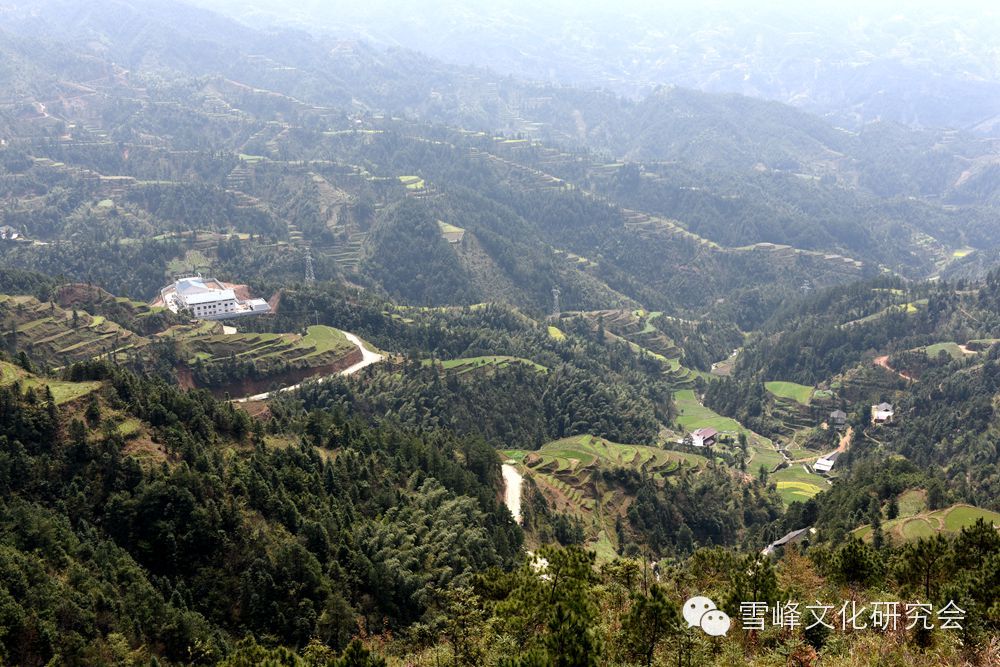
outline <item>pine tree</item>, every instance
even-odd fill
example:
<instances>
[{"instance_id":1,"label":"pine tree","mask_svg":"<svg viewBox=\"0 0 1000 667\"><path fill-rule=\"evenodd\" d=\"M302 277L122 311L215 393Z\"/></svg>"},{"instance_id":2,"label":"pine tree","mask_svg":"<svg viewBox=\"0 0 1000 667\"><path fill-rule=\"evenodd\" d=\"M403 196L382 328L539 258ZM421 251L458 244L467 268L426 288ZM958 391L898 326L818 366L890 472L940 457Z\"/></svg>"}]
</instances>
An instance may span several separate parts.
<instances>
[{"instance_id":1,"label":"pine tree","mask_svg":"<svg viewBox=\"0 0 1000 667\"><path fill-rule=\"evenodd\" d=\"M658 646L668 638L679 631L678 613L675 607L658 584L653 584L647 596L638 596L634 598L632 607L623 622L623 629L628 647L635 657L643 659L647 667L652 667L654 655Z\"/></svg>"}]
</instances>

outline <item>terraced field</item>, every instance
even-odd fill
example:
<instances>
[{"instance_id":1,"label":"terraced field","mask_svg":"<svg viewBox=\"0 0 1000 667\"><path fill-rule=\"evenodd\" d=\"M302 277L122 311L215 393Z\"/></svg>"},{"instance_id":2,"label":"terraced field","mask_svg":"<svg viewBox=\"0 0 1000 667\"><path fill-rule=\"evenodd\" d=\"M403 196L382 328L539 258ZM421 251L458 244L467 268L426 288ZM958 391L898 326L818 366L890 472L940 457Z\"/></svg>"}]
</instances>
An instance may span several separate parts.
<instances>
[{"instance_id":1,"label":"terraced field","mask_svg":"<svg viewBox=\"0 0 1000 667\"><path fill-rule=\"evenodd\" d=\"M500 368L509 366L513 364L521 364L540 372L548 372L549 368L525 358L502 355L488 356L472 357L447 360L437 362L440 367L448 371L454 371L461 374L484 368ZM429 359L425 364L430 364Z\"/></svg>"},{"instance_id":2,"label":"terraced field","mask_svg":"<svg viewBox=\"0 0 1000 667\"><path fill-rule=\"evenodd\" d=\"M940 534L950 535L959 532L962 528L970 526L980 518L1000 529L1000 513L964 504L958 504L948 508L932 511L923 511L913 516L903 516L883 523L883 531L886 536L896 542L903 542ZM852 534L866 541L872 540L872 530L869 524L854 530Z\"/></svg>"},{"instance_id":3,"label":"terraced field","mask_svg":"<svg viewBox=\"0 0 1000 667\"><path fill-rule=\"evenodd\" d=\"M183 276L201 273L210 274L212 270L212 261L207 257L198 249L195 248L187 251L182 257L175 258L168 263L167 268L168 273L172 276Z\"/></svg>"},{"instance_id":4,"label":"terraced field","mask_svg":"<svg viewBox=\"0 0 1000 667\"><path fill-rule=\"evenodd\" d=\"M967 351L961 346L954 341L937 343L921 348L931 359L936 358L942 352L948 354L951 358L956 360L965 358L971 354L976 354L972 351Z\"/></svg>"},{"instance_id":5,"label":"terraced field","mask_svg":"<svg viewBox=\"0 0 1000 667\"><path fill-rule=\"evenodd\" d=\"M807 406L810 402L814 391L814 387L798 384L793 382L777 381L765 382L765 389L775 396L792 400Z\"/></svg>"},{"instance_id":6,"label":"terraced field","mask_svg":"<svg viewBox=\"0 0 1000 667\"><path fill-rule=\"evenodd\" d=\"M673 396L678 413L677 422L686 433L699 428L711 427L724 434L730 434L736 438L740 432L747 436L751 457L749 469L755 471L763 465L770 471L784 460L775 447L772 441L744 427L734 419L722 416L700 403L692 390L687 389L675 392Z\"/></svg>"},{"instance_id":7,"label":"terraced field","mask_svg":"<svg viewBox=\"0 0 1000 667\"><path fill-rule=\"evenodd\" d=\"M56 404L61 404L73 401L97 390L101 385L99 381L75 382L43 378L28 372L19 366L6 362L0 362L0 386L6 387L19 381L23 389L33 388L42 392L47 385L51 391Z\"/></svg>"},{"instance_id":8,"label":"terraced field","mask_svg":"<svg viewBox=\"0 0 1000 667\"><path fill-rule=\"evenodd\" d=\"M81 310L76 310L75 322L73 309L65 309L50 303L42 303L33 297L0 295L0 320L4 321L7 327L16 329L16 348L25 350L34 363L54 367L63 366L113 351L122 351L145 346L148 340L100 316L92 316Z\"/></svg>"},{"instance_id":9,"label":"terraced field","mask_svg":"<svg viewBox=\"0 0 1000 667\"><path fill-rule=\"evenodd\" d=\"M772 474L771 478L776 484L779 493L786 504L796 501L806 501L824 490L825 485L822 478L803 469L802 464L793 464Z\"/></svg>"},{"instance_id":10,"label":"terraced field","mask_svg":"<svg viewBox=\"0 0 1000 667\"><path fill-rule=\"evenodd\" d=\"M177 338L188 355L188 362L193 365L198 363L211 364L232 360L253 362L262 374L283 368L303 368L324 366L333 363L356 348L339 330L322 325L310 326L306 335L283 333L246 333L226 334L220 333L221 326L216 322L204 322L181 330L174 328L166 333Z\"/></svg>"},{"instance_id":11,"label":"terraced field","mask_svg":"<svg viewBox=\"0 0 1000 667\"><path fill-rule=\"evenodd\" d=\"M710 427L718 431L731 433L748 432L734 419L722 416L701 404L696 397L693 390L685 389L674 393L674 399L678 412L677 421L685 431L691 431L700 428Z\"/></svg>"},{"instance_id":12,"label":"terraced field","mask_svg":"<svg viewBox=\"0 0 1000 667\"><path fill-rule=\"evenodd\" d=\"M641 309L633 310L622 309L582 313L595 327L598 322L602 323L609 336L615 337L627 343L634 352L650 356L663 364L665 379L676 389L691 388L697 372L683 366L681 362L682 350L665 334L655 327L652 323L656 318L662 316L661 312L647 312Z\"/></svg>"},{"instance_id":13,"label":"terraced field","mask_svg":"<svg viewBox=\"0 0 1000 667\"><path fill-rule=\"evenodd\" d=\"M502 453L515 462L524 474L533 480L553 508L579 517L585 524L589 547L598 551L599 558L610 560L616 553L614 522L623 514L631 500L614 487L607 487L599 471L617 468L628 468L661 478L671 475L682 466L698 468L708 464L703 456L666 450L651 446L620 444L589 435L567 437L548 443L538 450L507 450Z\"/></svg>"},{"instance_id":14,"label":"terraced field","mask_svg":"<svg viewBox=\"0 0 1000 667\"><path fill-rule=\"evenodd\" d=\"M404 176L399 176L398 180L405 186L407 190L415 191L424 189L425 185L425 181L418 176L412 175L406 175Z\"/></svg>"},{"instance_id":15,"label":"terraced field","mask_svg":"<svg viewBox=\"0 0 1000 667\"><path fill-rule=\"evenodd\" d=\"M508 457L520 462L529 468L558 475L574 476L590 467L625 467L645 471L651 474L668 474L675 471L682 462L691 466L699 466L708 462L704 456L667 450L645 445L629 445L616 443L590 435L583 435L566 438L548 443L537 451L519 450L509 450L504 452Z\"/></svg>"}]
</instances>

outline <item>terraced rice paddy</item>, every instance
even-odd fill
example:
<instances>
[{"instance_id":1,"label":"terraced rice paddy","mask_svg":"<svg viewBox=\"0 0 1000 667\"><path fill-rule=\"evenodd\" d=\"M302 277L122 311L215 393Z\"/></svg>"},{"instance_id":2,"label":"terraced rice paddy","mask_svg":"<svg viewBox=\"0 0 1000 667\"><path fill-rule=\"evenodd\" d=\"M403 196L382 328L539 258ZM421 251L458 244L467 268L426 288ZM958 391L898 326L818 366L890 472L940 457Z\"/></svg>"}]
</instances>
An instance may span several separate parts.
<instances>
[{"instance_id":1,"label":"terraced rice paddy","mask_svg":"<svg viewBox=\"0 0 1000 667\"><path fill-rule=\"evenodd\" d=\"M765 382L765 389L772 394L779 397L793 400L801 404L806 405L810 403L814 391L814 387L798 384L793 382L777 381Z\"/></svg>"},{"instance_id":2,"label":"terraced rice paddy","mask_svg":"<svg viewBox=\"0 0 1000 667\"><path fill-rule=\"evenodd\" d=\"M559 511L569 513L582 519L587 527L588 548L595 549L602 560L610 560L615 554L614 521L620 516L629 501L618 488L606 486L599 471L620 468L637 470L654 477L662 478L673 474L682 466L697 468L707 465L707 459L698 455L665 450L653 446L620 444L589 435L581 435L561 439L548 443L536 451L522 450L508 450L502 453L514 462L539 488L553 507Z\"/></svg>"},{"instance_id":3,"label":"terraced rice paddy","mask_svg":"<svg viewBox=\"0 0 1000 667\"><path fill-rule=\"evenodd\" d=\"M305 335L282 333L248 333L222 334L218 323L202 322L197 326L172 335L180 338L189 353L189 363L219 363L230 359L251 361L263 372L272 367L276 369L285 365L296 368L320 366L332 363L356 348L339 330L322 325L310 326Z\"/></svg>"},{"instance_id":4,"label":"terraced rice paddy","mask_svg":"<svg viewBox=\"0 0 1000 667\"><path fill-rule=\"evenodd\" d=\"M698 466L708 462L703 456L667 450L645 445L626 445L587 435L566 438L548 443L537 451L509 450L504 453L509 457L522 462L529 468L551 472L556 474L576 472L595 465L606 467L626 467L653 473L666 473L675 471L682 461L687 465Z\"/></svg>"},{"instance_id":5,"label":"terraced rice paddy","mask_svg":"<svg viewBox=\"0 0 1000 667\"><path fill-rule=\"evenodd\" d=\"M825 484L821 478L803 469L802 464L793 464L788 467L773 473L771 478L776 484L780 496L786 504L796 501L806 501L824 490Z\"/></svg>"},{"instance_id":6,"label":"terraced rice paddy","mask_svg":"<svg viewBox=\"0 0 1000 667\"><path fill-rule=\"evenodd\" d=\"M933 511L924 511L912 516L903 516L883 523L883 531L886 536L896 542L903 542L940 534L955 534L963 528L973 525L980 518L1000 528L1000 513L985 509L963 504L958 504L951 507ZM871 540L872 530L870 525L865 525L853 531L852 534L867 541Z\"/></svg>"},{"instance_id":7,"label":"terraced rice paddy","mask_svg":"<svg viewBox=\"0 0 1000 667\"><path fill-rule=\"evenodd\" d=\"M149 341L101 316L92 316L81 310L77 310L75 319L72 309L64 309L49 303L42 303L33 297L0 295L0 314L6 321L16 324L18 347L27 351L32 361L57 367L92 358L110 351L143 346Z\"/></svg>"},{"instance_id":8,"label":"terraced rice paddy","mask_svg":"<svg viewBox=\"0 0 1000 667\"><path fill-rule=\"evenodd\" d=\"M460 358L437 362L446 371L454 371L460 374L483 368L501 368L516 364L521 364L540 372L548 372L548 368L531 360L517 357L501 355ZM427 360L426 364L432 363Z\"/></svg>"}]
</instances>

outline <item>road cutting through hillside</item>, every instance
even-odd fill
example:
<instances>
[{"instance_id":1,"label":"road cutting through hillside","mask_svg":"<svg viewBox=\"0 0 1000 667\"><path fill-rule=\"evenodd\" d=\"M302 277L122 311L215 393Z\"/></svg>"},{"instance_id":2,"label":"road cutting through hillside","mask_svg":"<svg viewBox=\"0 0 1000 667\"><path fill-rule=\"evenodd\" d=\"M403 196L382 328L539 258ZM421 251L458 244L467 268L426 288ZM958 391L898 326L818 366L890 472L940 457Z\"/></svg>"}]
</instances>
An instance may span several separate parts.
<instances>
[{"instance_id":1,"label":"road cutting through hillside","mask_svg":"<svg viewBox=\"0 0 1000 667\"><path fill-rule=\"evenodd\" d=\"M266 400L276 394L295 390L310 382L324 382L334 377L351 375L370 365L383 361L385 356L367 349L362 340L352 333L342 331L345 337L359 348L362 354L362 360L334 374L310 378L300 383L272 391L234 400L235 403Z\"/></svg>"},{"instance_id":2,"label":"road cutting through hillside","mask_svg":"<svg viewBox=\"0 0 1000 667\"><path fill-rule=\"evenodd\" d=\"M891 372L908 381L915 382L915 379L909 375L900 371L893 369L888 362L888 354L874 358L874 364L883 368Z\"/></svg>"}]
</instances>

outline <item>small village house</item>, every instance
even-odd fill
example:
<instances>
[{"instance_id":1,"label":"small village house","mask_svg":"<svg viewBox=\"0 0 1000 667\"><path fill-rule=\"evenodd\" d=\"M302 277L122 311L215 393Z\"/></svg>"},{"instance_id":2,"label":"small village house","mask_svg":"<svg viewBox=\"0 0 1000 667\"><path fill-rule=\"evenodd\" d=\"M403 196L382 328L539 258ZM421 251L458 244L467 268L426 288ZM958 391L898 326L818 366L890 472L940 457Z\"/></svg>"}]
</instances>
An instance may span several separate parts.
<instances>
[{"instance_id":1,"label":"small village house","mask_svg":"<svg viewBox=\"0 0 1000 667\"><path fill-rule=\"evenodd\" d=\"M842 410L838 409L833 411L829 415L829 423L831 427L839 430L845 428L847 421L847 414Z\"/></svg>"},{"instance_id":2,"label":"small village house","mask_svg":"<svg viewBox=\"0 0 1000 667\"><path fill-rule=\"evenodd\" d=\"M873 424L880 424L892 422L894 418L894 409L892 405L886 402L883 402L877 405L873 405L871 409L872 414L871 417Z\"/></svg>"},{"instance_id":3,"label":"small village house","mask_svg":"<svg viewBox=\"0 0 1000 667\"><path fill-rule=\"evenodd\" d=\"M841 453L840 451L835 451L820 458L819 458L812 468L818 473L827 473L831 471L835 464Z\"/></svg>"},{"instance_id":4,"label":"small village house","mask_svg":"<svg viewBox=\"0 0 1000 667\"><path fill-rule=\"evenodd\" d=\"M715 445L718 433L714 428L699 428L692 432L691 436L693 445L697 447L706 447Z\"/></svg>"}]
</instances>

